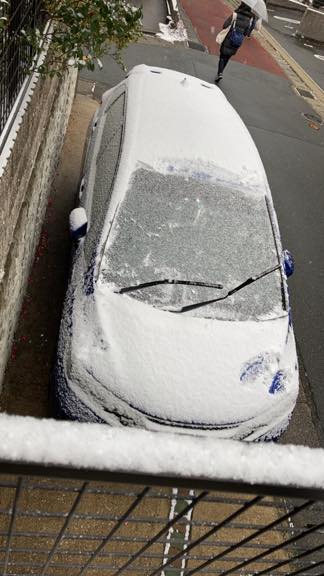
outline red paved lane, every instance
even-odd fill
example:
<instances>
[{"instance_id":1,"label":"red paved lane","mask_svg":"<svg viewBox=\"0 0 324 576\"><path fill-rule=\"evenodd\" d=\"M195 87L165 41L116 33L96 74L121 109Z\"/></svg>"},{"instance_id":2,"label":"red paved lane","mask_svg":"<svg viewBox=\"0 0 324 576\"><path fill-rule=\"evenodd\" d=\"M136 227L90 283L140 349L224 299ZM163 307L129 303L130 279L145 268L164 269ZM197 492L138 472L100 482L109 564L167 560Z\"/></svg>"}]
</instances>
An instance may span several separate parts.
<instances>
[{"instance_id":1,"label":"red paved lane","mask_svg":"<svg viewBox=\"0 0 324 576\"><path fill-rule=\"evenodd\" d=\"M200 40L208 49L211 54L219 54L219 48L216 43L215 38L219 30L221 30L224 21L231 13L231 9L220 0L181 0L181 3L196 30L198 36ZM246 38L243 44L233 59L241 63L258 68L277 75L285 77L284 72L270 55L259 43L256 39L257 35L253 38Z\"/></svg>"}]
</instances>

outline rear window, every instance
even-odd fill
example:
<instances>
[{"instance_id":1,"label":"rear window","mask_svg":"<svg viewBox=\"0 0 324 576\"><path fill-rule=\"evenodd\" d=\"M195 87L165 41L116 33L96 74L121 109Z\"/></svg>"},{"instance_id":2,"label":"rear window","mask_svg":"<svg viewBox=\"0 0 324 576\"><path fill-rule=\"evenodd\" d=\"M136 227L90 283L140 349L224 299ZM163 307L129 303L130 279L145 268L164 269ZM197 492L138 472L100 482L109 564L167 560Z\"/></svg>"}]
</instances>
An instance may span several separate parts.
<instances>
[{"instance_id":1,"label":"rear window","mask_svg":"<svg viewBox=\"0 0 324 576\"><path fill-rule=\"evenodd\" d=\"M101 266L101 280L122 287L165 278L221 283L227 291L252 276L260 273L278 262L276 245L264 195L258 191L239 188L222 181L209 181L201 175L191 176L176 174L163 174L140 167L134 174L114 224ZM188 313L192 315L230 320L265 319L283 315L281 272L276 271L222 301ZM128 297L135 298L157 307L181 306L222 296L224 291L204 287L170 286L165 285L152 287L129 293Z\"/></svg>"}]
</instances>

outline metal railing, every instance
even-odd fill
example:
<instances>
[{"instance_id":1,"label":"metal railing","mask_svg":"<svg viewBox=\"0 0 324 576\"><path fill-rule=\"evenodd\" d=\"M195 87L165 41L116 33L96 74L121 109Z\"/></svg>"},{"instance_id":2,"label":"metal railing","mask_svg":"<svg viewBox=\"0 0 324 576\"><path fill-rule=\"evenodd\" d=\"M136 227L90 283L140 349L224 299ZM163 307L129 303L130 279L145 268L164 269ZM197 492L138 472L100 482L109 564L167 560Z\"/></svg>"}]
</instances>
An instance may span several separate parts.
<instances>
[{"instance_id":1,"label":"metal railing","mask_svg":"<svg viewBox=\"0 0 324 576\"><path fill-rule=\"evenodd\" d=\"M29 574L41 576L116 576L134 574L149 576L191 576L195 574L255 576L265 575L276 576L293 575L324 576L324 451L298 447L297 452L286 446L250 445L228 441L212 441L165 434L151 434L143 431L111 429L105 426L69 423L28 421L28 430L25 425L26 419L5 417L3 427L0 421L0 572L3 576ZM271 470L284 464L287 485L273 482ZM311 460L317 463L314 472L314 484L301 481L301 470L309 468ZM193 475L178 472L185 467L188 459L198 463ZM256 470L261 461L269 471L269 483L259 481L268 471ZM228 462L236 480L224 478L229 472L224 463ZM247 478L254 468L255 484ZM271 455L276 466L268 466ZM138 470L133 467L138 461Z\"/></svg>"},{"instance_id":2,"label":"metal railing","mask_svg":"<svg viewBox=\"0 0 324 576\"><path fill-rule=\"evenodd\" d=\"M159 574L192 576L197 573L219 575L237 574L249 576L268 574L272 576L306 574L319 576L324 570L324 503L306 499L290 499L270 496L246 494L244 485L236 486L236 491L229 494L221 490L215 481L215 490L203 490L191 487L170 488L163 486L163 479L157 478L160 487L142 485L143 479L139 474L136 483L113 483L111 479L105 482L53 479L43 469L40 478L32 476L0 475L0 569L2 575L25 574L75 576L84 574L117 576L130 573L151 576Z\"/></svg>"},{"instance_id":3,"label":"metal railing","mask_svg":"<svg viewBox=\"0 0 324 576\"><path fill-rule=\"evenodd\" d=\"M42 0L7 0L8 2L0 2L0 16L3 20L0 30L0 136L3 131L23 85L28 75L28 65L31 61L34 55L33 49L24 39L22 35L22 31L27 31L33 28L41 28L44 23L44 15L41 10Z\"/></svg>"}]
</instances>

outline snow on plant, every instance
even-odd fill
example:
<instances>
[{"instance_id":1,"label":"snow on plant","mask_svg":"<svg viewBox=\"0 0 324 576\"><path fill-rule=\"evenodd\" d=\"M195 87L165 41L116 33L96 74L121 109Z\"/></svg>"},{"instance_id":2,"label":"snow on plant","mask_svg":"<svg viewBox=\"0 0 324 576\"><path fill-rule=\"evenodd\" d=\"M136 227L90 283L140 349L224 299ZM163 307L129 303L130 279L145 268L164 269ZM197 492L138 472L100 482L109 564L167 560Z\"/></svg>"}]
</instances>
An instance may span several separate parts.
<instances>
[{"instance_id":1,"label":"snow on plant","mask_svg":"<svg viewBox=\"0 0 324 576\"><path fill-rule=\"evenodd\" d=\"M112 44L114 48L113 57L121 64L121 50L131 42L137 41L141 34L141 23L142 11L131 6L124 0L62 0L55 2L48 0L44 0L42 10L44 21L50 21L52 25L46 33L40 34L38 29L30 29L23 32L24 41L32 46L36 55L35 62L48 42L50 47L46 60L37 66L30 61L27 66L43 75L61 75L70 65L80 69L85 67L93 70L98 59L107 49L107 45Z\"/></svg>"}]
</instances>

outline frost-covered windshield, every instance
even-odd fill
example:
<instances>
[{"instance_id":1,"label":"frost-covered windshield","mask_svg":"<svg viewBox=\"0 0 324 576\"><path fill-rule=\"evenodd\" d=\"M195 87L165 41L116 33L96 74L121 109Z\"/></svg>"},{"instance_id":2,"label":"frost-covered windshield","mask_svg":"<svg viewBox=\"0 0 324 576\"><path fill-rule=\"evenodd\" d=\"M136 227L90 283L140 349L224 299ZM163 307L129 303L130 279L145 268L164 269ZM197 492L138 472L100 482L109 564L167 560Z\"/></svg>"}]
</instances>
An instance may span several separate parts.
<instances>
[{"instance_id":1,"label":"frost-covered windshield","mask_svg":"<svg viewBox=\"0 0 324 576\"><path fill-rule=\"evenodd\" d=\"M264 195L258 191L233 185L223 181L208 181L200 175L190 176L175 174L163 174L140 167L133 175L124 199L120 207L107 243L101 266L101 280L122 287L165 278L202 281L211 283L220 282L227 291L252 276L258 274L278 262L275 242ZM280 271L276 271L241 290L223 301L192 311L191 315L231 320L263 319L280 316L283 312L281 278ZM212 288L172 285L158 285L129 293L127 297L135 298L157 307L182 306L218 297L223 292Z\"/></svg>"}]
</instances>

